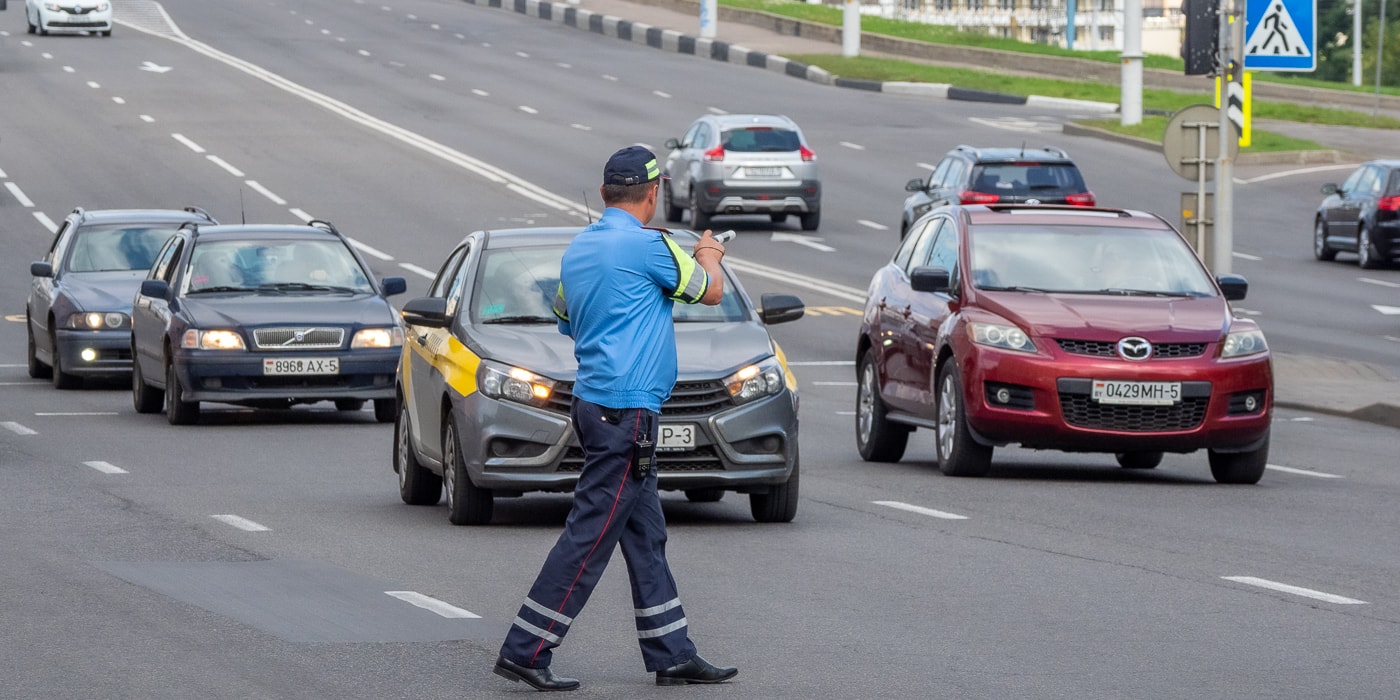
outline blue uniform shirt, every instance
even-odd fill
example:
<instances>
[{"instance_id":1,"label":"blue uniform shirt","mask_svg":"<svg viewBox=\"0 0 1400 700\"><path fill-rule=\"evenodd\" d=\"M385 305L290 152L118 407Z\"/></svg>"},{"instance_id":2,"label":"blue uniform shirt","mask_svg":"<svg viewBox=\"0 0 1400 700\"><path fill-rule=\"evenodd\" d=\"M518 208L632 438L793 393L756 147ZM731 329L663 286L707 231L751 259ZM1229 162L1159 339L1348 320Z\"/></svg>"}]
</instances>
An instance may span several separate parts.
<instances>
[{"instance_id":1,"label":"blue uniform shirt","mask_svg":"<svg viewBox=\"0 0 1400 700\"><path fill-rule=\"evenodd\" d=\"M664 232L644 227L636 217L621 209L607 208L598 221L584 229L572 242L562 258L559 287L554 305L560 332L573 338L579 367L574 396L611 408L644 408L659 413L677 379L677 359L672 310L673 302L698 303L709 285L709 275Z\"/></svg>"}]
</instances>

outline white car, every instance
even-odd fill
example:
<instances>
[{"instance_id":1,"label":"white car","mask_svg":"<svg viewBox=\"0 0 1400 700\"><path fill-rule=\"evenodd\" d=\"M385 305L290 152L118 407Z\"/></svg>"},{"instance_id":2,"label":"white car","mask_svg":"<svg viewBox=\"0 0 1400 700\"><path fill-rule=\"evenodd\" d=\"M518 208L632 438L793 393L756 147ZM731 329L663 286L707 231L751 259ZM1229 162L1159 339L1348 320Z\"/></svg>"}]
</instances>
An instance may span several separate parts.
<instances>
[{"instance_id":1,"label":"white car","mask_svg":"<svg viewBox=\"0 0 1400 700\"><path fill-rule=\"evenodd\" d=\"M110 0L26 0L26 16L29 34L47 35L51 32L86 32L99 33L104 36L111 36L113 27L112 14L112 4Z\"/></svg>"}]
</instances>

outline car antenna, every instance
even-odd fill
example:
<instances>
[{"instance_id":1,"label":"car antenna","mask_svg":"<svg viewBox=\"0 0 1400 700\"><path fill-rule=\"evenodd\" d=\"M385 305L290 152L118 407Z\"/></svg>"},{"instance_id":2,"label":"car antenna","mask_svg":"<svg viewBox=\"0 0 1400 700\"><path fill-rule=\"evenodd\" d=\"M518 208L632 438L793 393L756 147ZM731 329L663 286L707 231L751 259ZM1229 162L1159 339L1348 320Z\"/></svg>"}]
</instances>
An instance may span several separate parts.
<instances>
[{"instance_id":1,"label":"car antenna","mask_svg":"<svg viewBox=\"0 0 1400 700\"><path fill-rule=\"evenodd\" d=\"M588 223L591 225L593 221L591 213L591 209L587 203L586 190L581 192L582 197L588 219Z\"/></svg>"},{"instance_id":2,"label":"car antenna","mask_svg":"<svg viewBox=\"0 0 1400 700\"><path fill-rule=\"evenodd\" d=\"M240 220L242 224L246 224L246 211L244 201L244 195L242 186L239 190L240 200Z\"/></svg>"},{"instance_id":3,"label":"car antenna","mask_svg":"<svg viewBox=\"0 0 1400 700\"><path fill-rule=\"evenodd\" d=\"M1023 158L1024 156L1024 152L1025 142L1024 139L1021 145L1021 151L1019 157Z\"/></svg>"}]
</instances>

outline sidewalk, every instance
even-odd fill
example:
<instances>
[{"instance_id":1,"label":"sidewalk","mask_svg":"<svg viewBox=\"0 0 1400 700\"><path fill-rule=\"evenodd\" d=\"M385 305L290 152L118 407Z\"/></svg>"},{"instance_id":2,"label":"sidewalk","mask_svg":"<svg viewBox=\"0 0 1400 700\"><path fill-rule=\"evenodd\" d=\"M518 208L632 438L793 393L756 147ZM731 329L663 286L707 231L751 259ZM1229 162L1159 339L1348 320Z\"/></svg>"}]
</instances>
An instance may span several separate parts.
<instances>
[{"instance_id":1,"label":"sidewalk","mask_svg":"<svg viewBox=\"0 0 1400 700\"><path fill-rule=\"evenodd\" d=\"M575 3L540 0L516 0L503 8L503 0L464 0L474 4L487 5L658 48L771 70L785 75L845 87L870 90L901 89L900 84L862 84L870 81L843 81L813 67L786 59L785 55L840 53L841 45L825 39L800 35L803 25L793 22L767 29L737 21L725 21L726 8L722 7L715 41L700 39L698 16L651 4L678 0L579 0ZM1358 362L1306 355L1274 354L1276 406L1345 417L1400 428L1400 379L1379 367ZM1330 129L1295 124L1296 128L1309 130L1309 138L1351 154L1375 152L1379 131L1394 142L1395 132L1341 127ZM909 86L908 92L952 99L976 99L977 94L959 96L948 86ZM1046 107L1084 108L1073 104L1045 103ZM1007 102L995 99L995 93L982 93L988 101Z\"/></svg>"}]
</instances>

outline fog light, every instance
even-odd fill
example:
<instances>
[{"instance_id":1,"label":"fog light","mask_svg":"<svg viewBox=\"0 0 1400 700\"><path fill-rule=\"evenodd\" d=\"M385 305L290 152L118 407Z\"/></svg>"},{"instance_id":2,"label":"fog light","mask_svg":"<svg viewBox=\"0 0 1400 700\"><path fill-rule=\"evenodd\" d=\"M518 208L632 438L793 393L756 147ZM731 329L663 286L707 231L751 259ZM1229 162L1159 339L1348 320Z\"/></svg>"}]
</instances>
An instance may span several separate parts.
<instances>
[{"instance_id":1,"label":"fog light","mask_svg":"<svg viewBox=\"0 0 1400 700\"><path fill-rule=\"evenodd\" d=\"M1252 412L1256 410L1258 405L1258 400L1252 395L1246 397L1244 403L1245 407L1248 412Z\"/></svg>"},{"instance_id":2,"label":"fog light","mask_svg":"<svg viewBox=\"0 0 1400 700\"><path fill-rule=\"evenodd\" d=\"M1008 389L1003 387L998 389L995 394L996 402L1003 404L1009 403L1011 397Z\"/></svg>"},{"instance_id":3,"label":"fog light","mask_svg":"<svg viewBox=\"0 0 1400 700\"><path fill-rule=\"evenodd\" d=\"M87 362L93 362L97 357L97 352L91 348L84 348L80 354L81 359Z\"/></svg>"}]
</instances>

